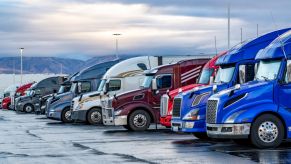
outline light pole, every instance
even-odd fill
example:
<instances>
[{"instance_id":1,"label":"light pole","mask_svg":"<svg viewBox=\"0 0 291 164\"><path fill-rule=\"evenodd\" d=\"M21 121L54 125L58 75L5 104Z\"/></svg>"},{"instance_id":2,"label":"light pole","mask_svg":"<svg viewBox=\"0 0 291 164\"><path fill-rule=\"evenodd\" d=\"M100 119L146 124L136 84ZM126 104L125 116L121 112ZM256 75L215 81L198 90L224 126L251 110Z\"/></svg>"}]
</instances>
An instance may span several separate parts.
<instances>
[{"instance_id":1,"label":"light pole","mask_svg":"<svg viewBox=\"0 0 291 164\"><path fill-rule=\"evenodd\" d=\"M22 81L23 67L23 62L22 58L23 56L23 52L24 48L20 48L21 62L21 83L22 85Z\"/></svg>"},{"instance_id":2,"label":"light pole","mask_svg":"<svg viewBox=\"0 0 291 164\"><path fill-rule=\"evenodd\" d=\"M116 38L115 37L116 41L116 55L115 53L117 60L118 58L118 36L122 35L119 33L115 33L113 34Z\"/></svg>"}]
</instances>

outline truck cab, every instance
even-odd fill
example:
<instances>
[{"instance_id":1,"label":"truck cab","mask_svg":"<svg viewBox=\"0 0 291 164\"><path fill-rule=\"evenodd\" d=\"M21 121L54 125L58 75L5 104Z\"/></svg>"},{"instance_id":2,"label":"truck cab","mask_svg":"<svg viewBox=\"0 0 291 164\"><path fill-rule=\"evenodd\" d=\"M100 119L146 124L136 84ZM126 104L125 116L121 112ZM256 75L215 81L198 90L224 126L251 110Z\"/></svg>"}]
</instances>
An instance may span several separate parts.
<instances>
[{"instance_id":1,"label":"truck cab","mask_svg":"<svg viewBox=\"0 0 291 164\"><path fill-rule=\"evenodd\" d=\"M115 96L104 103L103 114L103 123L106 125L123 125L126 129L136 131L143 131L149 128L150 123L159 123L160 113L160 104L161 96L167 92L168 90L172 90L190 84L195 83L203 67L210 59L193 59L191 60L186 60L178 62L174 64L160 66L153 69L145 72L146 77L140 89L120 94ZM198 75L192 74L194 69Z\"/></svg>"},{"instance_id":2,"label":"truck cab","mask_svg":"<svg viewBox=\"0 0 291 164\"><path fill-rule=\"evenodd\" d=\"M180 93L181 92L185 92L192 89L196 87L212 84L213 81L217 71L219 67L215 65L215 63L219 57L226 54L226 52L223 52L215 56L205 64L201 73L200 76L197 74L196 70L192 70L194 71L192 72L193 76L199 76L198 82L188 85L172 90L165 94L161 97L160 114L160 124L168 128L172 127L171 126L172 111L173 107L173 103L174 97Z\"/></svg>"},{"instance_id":3,"label":"truck cab","mask_svg":"<svg viewBox=\"0 0 291 164\"><path fill-rule=\"evenodd\" d=\"M139 57L130 58L119 63L115 65L107 71L104 75L102 79L99 87L97 91L86 94L84 94L73 99L72 104L72 119L78 121L86 122L90 124L102 124L102 107L101 100L106 100L110 98L115 95L132 90L138 89L142 83L145 77L142 71L148 70L152 68L157 66L174 62L179 61L185 59L196 58L200 56L182 56L178 57L174 56L141 56Z\"/></svg>"},{"instance_id":4,"label":"truck cab","mask_svg":"<svg viewBox=\"0 0 291 164\"><path fill-rule=\"evenodd\" d=\"M206 129L206 104L209 97L215 93L234 86L237 84L241 84L246 83L253 80L255 72L257 60L256 62L255 57L257 52L262 49L269 45L278 35L283 33L283 31L275 31L277 32L272 32L251 40L242 43L230 49L226 55L222 56L216 61L216 65L220 66L214 81L214 84L207 86L200 87L184 93L180 93L179 95L174 98L172 118L172 131L191 133L198 138L207 138Z\"/></svg>"},{"instance_id":5,"label":"truck cab","mask_svg":"<svg viewBox=\"0 0 291 164\"><path fill-rule=\"evenodd\" d=\"M11 85L4 90L4 94L2 102L2 108L5 109L12 110L11 105L12 97L15 93L19 86L20 85Z\"/></svg>"},{"instance_id":6,"label":"truck cab","mask_svg":"<svg viewBox=\"0 0 291 164\"><path fill-rule=\"evenodd\" d=\"M217 93L210 97L207 104L207 115L206 119L207 123L207 133L210 138L227 138L234 139L239 143L245 143L250 141L253 145L259 148L271 148L279 146L283 139L291 139L291 123L290 121L291 115L290 111L291 105L289 98L291 94L291 31L290 29L291 28L273 32L278 35L283 34L276 39L268 46L257 54L256 58L259 62L257 66L257 70L254 81L234 87ZM287 33L282 34L284 31Z\"/></svg>"},{"instance_id":7,"label":"truck cab","mask_svg":"<svg viewBox=\"0 0 291 164\"><path fill-rule=\"evenodd\" d=\"M17 89L13 95L11 97L11 102L10 109L16 110L15 109L15 101L18 97L23 96L25 95L25 91L27 91L35 82L31 83L29 83L21 86L17 88Z\"/></svg>"},{"instance_id":8,"label":"truck cab","mask_svg":"<svg viewBox=\"0 0 291 164\"><path fill-rule=\"evenodd\" d=\"M47 111L46 114L48 118L63 121L61 122L67 123L72 122L71 116L71 112L70 108L72 99L77 96L91 92L96 91L99 86L100 82L100 80L106 71L113 65L114 65L120 61L121 60L113 60L115 61L111 61L98 64L92 66L84 69L79 72L78 73L71 76L65 83L69 83L70 85L70 90L67 92L62 93L55 95L48 99L46 103L46 107Z\"/></svg>"},{"instance_id":9,"label":"truck cab","mask_svg":"<svg viewBox=\"0 0 291 164\"><path fill-rule=\"evenodd\" d=\"M51 94L56 93L59 88L61 83L63 83L66 79L66 77L62 76L56 76L54 77L50 77L42 80L37 83L33 84L29 90L28 94L24 96L17 98L17 102L15 110L18 111L22 112L31 113L37 110L41 110L39 109L40 107L41 97Z\"/></svg>"}]
</instances>

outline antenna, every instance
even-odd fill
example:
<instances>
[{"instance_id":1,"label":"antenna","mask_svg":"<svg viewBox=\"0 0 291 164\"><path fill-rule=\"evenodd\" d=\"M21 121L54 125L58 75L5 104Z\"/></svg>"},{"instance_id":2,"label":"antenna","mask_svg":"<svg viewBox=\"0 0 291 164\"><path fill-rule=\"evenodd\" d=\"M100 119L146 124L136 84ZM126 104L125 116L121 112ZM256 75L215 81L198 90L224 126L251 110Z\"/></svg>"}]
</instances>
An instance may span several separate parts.
<instances>
[{"instance_id":1,"label":"antenna","mask_svg":"<svg viewBox=\"0 0 291 164\"><path fill-rule=\"evenodd\" d=\"M259 35L259 24L257 24L257 38Z\"/></svg>"},{"instance_id":2,"label":"antenna","mask_svg":"<svg viewBox=\"0 0 291 164\"><path fill-rule=\"evenodd\" d=\"M215 48L215 55L217 55L217 45L216 36L214 36L214 40Z\"/></svg>"},{"instance_id":3,"label":"antenna","mask_svg":"<svg viewBox=\"0 0 291 164\"><path fill-rule=\"evenodd\" d=\"M281 39L279 34L278 33L278 37L281 47L282 50L285 58L287 61L287 58L283 43ZM272 19L273 23L276 29L278 29L278 27L275 21L272 11L270 12Z\"/></svg>"},{"instance_id":4,"label":"antenna","mask_svg":"<svg viewBox=\"0 0 291 164\"><path fill-rule=\"evenodd\" d=\"M228 50L230 47L230 4L228 4Z\"/></svg>"}]
</instances>

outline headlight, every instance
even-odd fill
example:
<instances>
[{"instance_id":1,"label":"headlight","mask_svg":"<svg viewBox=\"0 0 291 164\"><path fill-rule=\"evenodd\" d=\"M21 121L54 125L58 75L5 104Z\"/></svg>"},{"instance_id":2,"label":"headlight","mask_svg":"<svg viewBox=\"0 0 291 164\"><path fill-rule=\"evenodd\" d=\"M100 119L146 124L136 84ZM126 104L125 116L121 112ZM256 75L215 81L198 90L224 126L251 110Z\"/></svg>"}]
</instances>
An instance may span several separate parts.
<instances>
[{"instance_id":1,"label":"headlight","mask_svg":"<svg viewBox=\"0 0 291 164\"><path fill-rule=\"evenodd\" d=\"M192 110L183 117L183 120L199 120L200 119L198 115L199 113L199 109L194 109Z\"/></svg>"},{"instance_id":2,"label":"headlight","mask_svg":"<svg viewBox=\"0 0 291 164\"><path fill-rule=\"evenodd\" d=\"M226 119L225 123L234 123L235 119L241 114L247 110L243 110L241 111L236 112L231 115Z\"/></svg>"},{"instance_id":3,"label":"headlight","mask_svg":"<svg viewBox=\"0 0 291 164\"><path fill-rule=\"evenodd\" d=\"M117 116L121 114L122 110L118 110L114 112L114 115Z\"/></svg>"}]
</instances>

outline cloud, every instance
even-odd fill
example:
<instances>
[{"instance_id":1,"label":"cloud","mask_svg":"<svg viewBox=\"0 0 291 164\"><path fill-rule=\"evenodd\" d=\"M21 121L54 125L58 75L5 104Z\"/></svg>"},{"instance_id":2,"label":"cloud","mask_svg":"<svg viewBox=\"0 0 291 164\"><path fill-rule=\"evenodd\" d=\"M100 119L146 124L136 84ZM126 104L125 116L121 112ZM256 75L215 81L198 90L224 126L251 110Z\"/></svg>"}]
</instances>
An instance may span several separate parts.
<instances>
[{"instance_id":1,"label":"cloud","mask_svg":"<svg viewBox=\"0 0 291 164\"><path fill-rule=\"evenodd\" d=\"M146 0L137 0L133 1L119 0L115 1L109 0L104 1L88 0L52 0L48 1L36 0L25 1L9 0L3 0L0 4L0 47L0 55L5 56L18 55L18 47L25 47L25 54L31 56L64 56L74 58L86 58L101 55L115 53L115 39L112 34L117 32L123 34L119 37L120 53L127 54L183 54L214 53L214 36L216 36L219 50L223 50L227 48L227 32L226 7L229 2L225 0L221 1L207 0L188 1L184 0L178 1L170 0L164 1ZM291 6L290 1L286 0L280 2L266 1L259 0L255 2L249 0L245 1L231 2L231 32L232 46L240 41L240 28L243 27L243 38L246 39L256 36L256 24L259 24L261 34L279 28L290 26L288 18L291 13L287 6ZM271 12L273 13L274 21L271 17Z\"/></svg>"}]
</instances>

